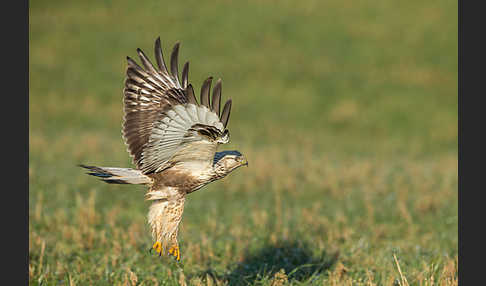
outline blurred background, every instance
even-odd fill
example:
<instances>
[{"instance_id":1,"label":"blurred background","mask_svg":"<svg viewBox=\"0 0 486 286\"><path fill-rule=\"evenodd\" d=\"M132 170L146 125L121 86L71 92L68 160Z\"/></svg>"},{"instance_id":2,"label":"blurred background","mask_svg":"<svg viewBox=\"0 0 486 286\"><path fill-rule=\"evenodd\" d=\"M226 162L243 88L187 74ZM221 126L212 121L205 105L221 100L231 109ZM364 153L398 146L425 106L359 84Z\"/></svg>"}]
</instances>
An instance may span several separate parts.
<instances>
[{"instance_id":1,"label":"blurred background","mask_svg":"<svg viewBox=\"0 0 486 286\"><path fill-rule=\"evenodd\" d=\"M29 276L31 285L88 285L275 285L279 283L333 285L457 285L457 2L453 1L211 1L30 1L29 36ZM127 55L138 60L136 49L141 48L153 60L153 44L160 35L166 60L177 40L181 42L179 65L190 60L189 79L198 94L202 83L209 75L223 80L223 99L234 99L229 126L232 141L222 149L236 149L246 155L249 165L189 196L179 234L183 263L149 254L151 238L146 219L149 203L143 200L144 186L108 185L84 174L77 163L124 167L133 166L121 136L123 110L122 95Z\"/></svg>"}]
</instances>

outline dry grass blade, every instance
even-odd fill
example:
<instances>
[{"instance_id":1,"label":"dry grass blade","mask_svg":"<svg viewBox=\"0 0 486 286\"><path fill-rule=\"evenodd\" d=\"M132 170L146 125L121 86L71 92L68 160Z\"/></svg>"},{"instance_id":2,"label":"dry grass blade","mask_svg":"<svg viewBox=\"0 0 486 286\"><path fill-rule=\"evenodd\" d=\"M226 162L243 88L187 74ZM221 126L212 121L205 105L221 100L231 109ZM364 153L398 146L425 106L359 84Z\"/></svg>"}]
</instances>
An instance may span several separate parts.
<instances>
[{"instance_id":1,"label":"dry grass blade","mask_svg":"<svg viewBox=\"0 0 486 286\"><path fill-rule=\"evenodd\" d=\"M400 266L395 254L393 254L394 259L398 270L401 278L401 282L400 285L403 286L409 286L408 282L406 278L403 274L401 270Z\"/></svg>"},{"instance_id":2,"label":"dry grass blade","mask_svg":"<svg viewBox=\"0 0 486 286\"><path fill-rule=\"evenodd\" d=\"M41 246L41 250L39 260L38 275L40 275L42 271L43 261L44 254L45 250L45 242L43 239Z\"/></svg>"},{"instance_id":3,"label":"dry grass blade","mask_svg":"<svg viewBox=\"0 0 486 286\"><path fill-rule=\"evenodd\" d=\"M178 282L180 286L187 286L186 279L186 278L182 270L183 269L180 269L179 274Z\"/></svg>"},{"instance_id":4,"label":"dry grass blade","mask_svg":"<svg viewBox=\"0 0 486 286\"><path fill-rule=\"evenodd\" d=\"M373 279L371 275L371 274L368 269L366 269L366 273L367 275L368 281L367 285L369 286L373 286L375 285L372 281Z\"/></svg>"}]
</instances>

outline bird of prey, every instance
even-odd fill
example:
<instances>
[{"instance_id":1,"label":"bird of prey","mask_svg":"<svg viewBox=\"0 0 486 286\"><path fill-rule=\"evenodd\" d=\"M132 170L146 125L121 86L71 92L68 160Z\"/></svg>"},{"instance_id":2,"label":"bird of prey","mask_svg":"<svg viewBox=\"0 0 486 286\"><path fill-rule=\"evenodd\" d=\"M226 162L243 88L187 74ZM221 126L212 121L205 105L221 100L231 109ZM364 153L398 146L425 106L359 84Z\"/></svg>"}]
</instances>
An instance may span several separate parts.
<instances>
[{"instance_id":1,"label":"bird of prey","mask_svg":"<svg viewBox=\"0 0 486 286\"><path fill-rule=\"evenodd\" d=\"M89 174L97 177L107 183L124 184L145 184L149 187L144 199L152 201L148 214L148 221L154 243L152 247L159 255L169 255L180 261L180 251L177 239L179 224L181 220L186 196L211 182L222 178L241 166L248 165L246 158L237 150L216 152L218 146L229 142L229 132L227 128L232 103L231 99L227 100L220 113L221 91L221 78L216 82L210 99L210 89L212 76L205 80L201 88L199 103L197 102L192 85L188 81L188 61L183 67L180 83L178 72L178 63L179 41L174 45L170 60L170 73L162 55L160 37L155 40L155 59L158 66L154 66L141 49L136 49L143 66L138 65L132 58L127 57L128 64L124 86L124 118L122 134L136 169L79 165L90 170Z\"/></svg>"}]
</instances>

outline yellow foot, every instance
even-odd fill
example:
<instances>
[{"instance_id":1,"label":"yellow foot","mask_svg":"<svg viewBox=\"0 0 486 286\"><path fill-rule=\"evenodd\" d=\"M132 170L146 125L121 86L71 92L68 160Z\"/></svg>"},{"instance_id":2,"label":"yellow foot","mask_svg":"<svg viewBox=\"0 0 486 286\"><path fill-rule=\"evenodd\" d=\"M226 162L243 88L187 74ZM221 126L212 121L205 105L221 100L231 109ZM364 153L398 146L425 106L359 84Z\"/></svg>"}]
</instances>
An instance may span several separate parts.
<instances>
[{"instance_id":1,"label":"yellow foot","mask_svg":"<svg viewBox=\"0 0 486 286\"><path fill-rule=\"evenodd\" d=\"M160 254L158 255L161 256L162 254L162 246L161 242L158 241L154 243L152 247L154 249L155 249L156 252Z\"/></svg>"},{"instance_id":2,"label":"yellow foot","mask_svg":"<svg viewBox=\"0 0 486 286\"><path fill-rule=\"evenodd\" d=\"M170 254L175 257L177 261L180 261L180 253L179 246L176 244L169 248L169 254Z\"/></svg>"}]
</instances>

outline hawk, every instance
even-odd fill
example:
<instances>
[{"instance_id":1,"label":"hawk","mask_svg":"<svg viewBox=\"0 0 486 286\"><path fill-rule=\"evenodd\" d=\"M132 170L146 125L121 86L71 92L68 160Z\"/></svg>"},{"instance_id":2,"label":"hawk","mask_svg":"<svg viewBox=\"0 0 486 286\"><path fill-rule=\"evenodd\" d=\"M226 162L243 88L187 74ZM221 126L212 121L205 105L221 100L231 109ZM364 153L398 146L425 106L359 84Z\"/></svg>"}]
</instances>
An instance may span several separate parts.
<instances>
[{"instance_id":1,"label":"hawk","mask_svg":"<svg viewBox=\"0 0 486 286\"><path fill-rule=\"evenodd\" d=\"M124 119L122 131L123 137L136 169L79 165L91 171L87 174L95 176L107 183L124 184L144 184L149 186L144 198L152 202L148 214L148 221L154 242L152 248L160 255L169 255L180 261L180 251L177 239L178 229L182 216L186 196L211 182L222 178L241 166L248 165L246 158L238 151L228 151L216 152L219 145L229 143L229 132L227 128L232 103L231 99L227 100L220 113L221 93L221 78L216 82L210 99L210 92L212 77L207 78L202 85L198 104L192 86L188 81L188 73L189 61L184 64L181 76L183 82L179 82L178 65L179 41L174 45L171 55L169 72L164 60L159 36L155 42L155 59L158 66L154 66L141 49L136 49L143 66L138 65L132 58L127 57L128 64L124 86Z\"/></svg>"}]
</instances>

